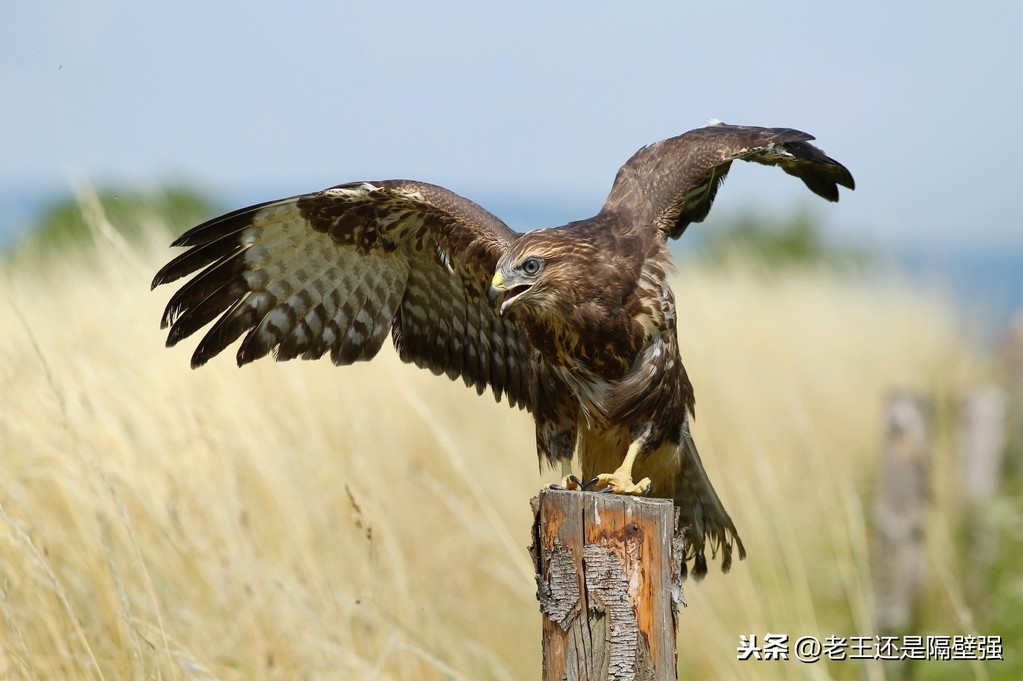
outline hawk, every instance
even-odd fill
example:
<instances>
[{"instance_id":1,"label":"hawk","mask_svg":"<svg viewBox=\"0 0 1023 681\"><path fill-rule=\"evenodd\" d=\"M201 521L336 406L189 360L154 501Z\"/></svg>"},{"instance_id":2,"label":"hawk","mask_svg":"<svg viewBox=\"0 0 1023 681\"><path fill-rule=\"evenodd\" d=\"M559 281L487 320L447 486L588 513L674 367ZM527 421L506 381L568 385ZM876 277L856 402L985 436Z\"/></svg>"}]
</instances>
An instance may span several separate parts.
<instances>
[{"instance_id":1,"label":"hawk","mask_svg":"<svg viewBox=\"0 0 1023 681\"><path fill-rule=\"evenodd\" d=\"M330 358L336 366L374 358L389 335L401 359L493 395L533 414L540 464L562 465L565 485L674 499L686 537L686 560L697 579L707 573L707 553L721 553L722 570L729 570L734 546L742 559L746 553L734 524L707 477L689 430L695 404L693 387L680 358L674 298L668 284L669 240L682 236L689 224L704 220L734 159L779 166L826 200L838 201L839 187L855 188L849 170L809 143L813 136L793 129L734 126L716 123L642 148L621 167L602 209L592 218L520 234L475 203L442 187L410 180L356 182L237 210L188 230L172 244L188 248L156 273L153 286L191 277L169 300L162 319L170 347L214 321L191 356L194 369L243 336L236 355L239 366L272 353L277 360ZM568 474L577 455L585 484Z\"/></svg>"}]
</instances>

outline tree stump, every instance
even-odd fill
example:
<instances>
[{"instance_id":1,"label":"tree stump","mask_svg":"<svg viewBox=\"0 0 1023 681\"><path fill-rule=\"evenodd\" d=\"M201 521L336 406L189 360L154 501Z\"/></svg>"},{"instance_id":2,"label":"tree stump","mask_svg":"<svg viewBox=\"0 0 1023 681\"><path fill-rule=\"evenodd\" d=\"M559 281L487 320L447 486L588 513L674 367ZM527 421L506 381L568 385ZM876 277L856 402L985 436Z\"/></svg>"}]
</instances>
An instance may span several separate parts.
<instances>
[{"instance_id":1,"label":"tree stump","mask_svg":"<svg viewBox=\"0 0 1023 681\"><path fill-rule=\"evenodd\" d=\"M678 602L684 603L679 570L684 551L676 530L676 514L671 501L589 492L544 490L531 501L534 513L533 557L543 622L543 681L625 680L632 681L677 680L676 621Z\"/></svg>"}]
</instances>

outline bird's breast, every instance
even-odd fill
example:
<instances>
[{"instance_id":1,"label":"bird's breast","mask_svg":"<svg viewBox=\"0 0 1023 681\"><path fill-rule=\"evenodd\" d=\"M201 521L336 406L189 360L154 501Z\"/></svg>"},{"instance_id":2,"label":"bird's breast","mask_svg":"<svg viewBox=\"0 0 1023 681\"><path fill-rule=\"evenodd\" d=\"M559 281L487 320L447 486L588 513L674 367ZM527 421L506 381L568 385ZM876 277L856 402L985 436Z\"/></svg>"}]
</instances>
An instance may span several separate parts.
<instances>
[{"instance_id":1,"label":"bird's breast","mask_svg":"<svg viewBox=\"0 0 1023 681\"><path fill-rule=\"evenodd\" d=\"M591 427L596 427L608 421L607 398L611 388L611 383L592 371L589 367L576 363L552 365L555 372L578 403L581 414Z\"/></svg>"}]
</instances>

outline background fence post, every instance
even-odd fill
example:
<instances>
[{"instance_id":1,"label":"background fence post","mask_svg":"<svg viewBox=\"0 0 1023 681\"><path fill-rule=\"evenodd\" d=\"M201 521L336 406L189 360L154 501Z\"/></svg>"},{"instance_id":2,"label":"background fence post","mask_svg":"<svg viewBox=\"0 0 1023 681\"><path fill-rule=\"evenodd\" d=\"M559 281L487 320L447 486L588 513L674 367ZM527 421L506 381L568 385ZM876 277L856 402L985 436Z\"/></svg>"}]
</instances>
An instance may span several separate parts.
<instances>
[{"instance_id":1,"label":"background fence post","mask_svg":"<svg viewBox=\"0 0 1023 681\"><path fill-rule=\"evenodd\" d=\"M676 619L678 602L683 603L679 569L683 552L675 532L675 511L671 501L590 492L543 490L532 502L535 519L532 553L536 570L540 606L543 617L543 681L615 679L634 681L668 681L677 679Z\"/></svg>"},{"instance_id":2,"label":"background fence post","mask_svg":"<svg viewBox=\"0 0 1023 681\"><path fill-rule=\"evenodd\" d=\"M983 612L989 607L986 584L988 573L997 555L997 537L990 521L991 502L997 497L1004 456L1008 442L1009 401L1005 390L994 384L971 389L959 403L958 438L960 477L966 504L964 523L966 562L965 585L971 608L975 614Z\"/></svg>"},{"instance_id":3,"label":"background fence post","mask_svg":"<svg viewBox=\"0 0 1023 681\"><path fill-rule=\"evenodd\" d=\"M924 517L927 495L931 440L931 407L929 401L917 395L896 392L890 396L886 408L886 425L878 493L875 508L875 538L872 563L875 614L878 633L882 635L899 635L912 630L917 611L917 602L923 578L924 550ZM910 674L905 662L885 663L891 678L906 678Z\"/></svg>"},{"instance_id":4,"label":"background fence post","mask_svg":"<svg viewBox=\"0 0 1023 681\"><path fill-rule=\"evenodd\" d=\"M1005 392L996 385L984 385L969 391L960 405L960 464L962 468L964 489L967 502L971 505L980 504L991 499L998 490L998 476L1002 468L1002 458L1005 453L1008 434L1007 418L1009 414L1009 402Z\"/></svg>"},{"instance_id":5,"label":"background fence post","mask_svg":"<svg viewBox=\"0 0 1023 681\"><path fill-rule=\"evenodd\" d=\"M970 390L961 401L959 419L959 458L966 501L972 506L981 505L988 502L996 495L1008 433L1008 399L1004 389L994 385L987 385Z\"/></svg>"},{"instance_id":6,"label":"background fence post","mask_svg":"<svg viewBox=\"0 0 1023 681\"><path fill-rule=\"evenodd\" d=\"M1023 443L1023 308L1014 315L1013 320L1002 344L1001 359L1001 366L1004 377L1004 385L1008 394L1007 437L1018 457L1020 450L1020 443Z\"/></svg>"}]
</instances>

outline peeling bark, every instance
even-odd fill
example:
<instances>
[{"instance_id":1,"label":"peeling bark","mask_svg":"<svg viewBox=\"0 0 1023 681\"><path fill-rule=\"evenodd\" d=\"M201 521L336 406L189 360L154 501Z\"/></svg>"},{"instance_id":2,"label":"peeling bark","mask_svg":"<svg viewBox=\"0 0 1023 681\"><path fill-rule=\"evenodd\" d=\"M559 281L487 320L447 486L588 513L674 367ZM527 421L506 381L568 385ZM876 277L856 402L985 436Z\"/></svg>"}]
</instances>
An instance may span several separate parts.
<instances>
[{"instance_id":1,"label":"peeling bark","mask_svg":"<svg viewBox=\"0 0 1023 681\"><path fill-rule=\"evenodd\" d=\"M554 549L547 553L546 561L547 567L547 579L538 583L538 599L541 605L541 611L554 622L561 624L567 629L570 615L576 615L580 605L580 595L574 561L570 551L560 546L556 540Z\"/></svg>"},{"instance_id":2,"label":"peeling bark","mask_svg":"<svg viewBox=\"0 0 1023 681\"><path fill-rule=\"evenodd\" d=\"M629 582L622 564L614 554L599 545L584 544L585 581L588 596L587 603L591 627L596 622L604 626L604 635L592 637L605 642L609 678L634 681L639 632L636 616L629 598Z\"/></svg>"},{"instance_id":3,"label":"peeling bark","mask_svg":"<svg viewBox=\"0 0 1023 681\"><path fill-rule=\"evenodd\" d=\"M684 554L675 529L676 515L670 501L591 493L545 490L531 502L535 516L533 543L530 549L536 571L537 595L543 616L544 681L604 679L628 681L676 680L676 606L682 599L679 560Z\"/></svg>"}]
</instances>

